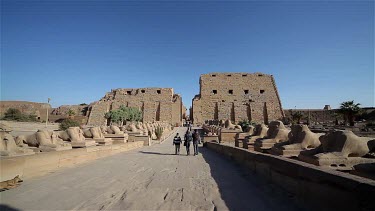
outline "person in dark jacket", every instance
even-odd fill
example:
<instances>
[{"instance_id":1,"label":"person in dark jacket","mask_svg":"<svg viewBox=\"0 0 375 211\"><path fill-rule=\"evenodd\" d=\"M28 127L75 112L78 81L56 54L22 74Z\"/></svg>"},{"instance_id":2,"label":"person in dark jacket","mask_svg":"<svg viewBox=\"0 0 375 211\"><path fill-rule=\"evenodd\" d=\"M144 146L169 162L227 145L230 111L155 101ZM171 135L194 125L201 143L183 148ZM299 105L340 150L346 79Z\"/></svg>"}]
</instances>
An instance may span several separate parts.
<instances>
[{"instance_id":1,"label":"person in dark jacket","mask_svg":"<svg viewBox=\"0 0 375 211\"><path fill-rule=\"evenodd\" d=\"M200 135L198 131L199 130L195 130L193 134L193 142L194 156L197 155L198 155L198 145L200 142Z\"/></svg>"},{"instance_id":2,"label":"person in dark jacket","mask_svg":"<svg viewBox=\"0 0 375 211\"><path fill-rule=\"evenodd\" d=\"M187 130L187 131L184 137L184 146L186 146L186 149L187 155L190 155L190 145L193 139L192 134L190 130Z\"/></svg>"},{"instance_id":3,"label":"person in dark jacket","mask_svg":"<svg viewBox=\"0 0 375 211\"><path fill-rule=\"evenodd\" d=\"M179 137L179 133L177 133L173 140L173 145L175 145L175 152L176 156L178 154L179 156L180 152L180 145L182 141L180 135Z\"/></svg>"}]
</instances>

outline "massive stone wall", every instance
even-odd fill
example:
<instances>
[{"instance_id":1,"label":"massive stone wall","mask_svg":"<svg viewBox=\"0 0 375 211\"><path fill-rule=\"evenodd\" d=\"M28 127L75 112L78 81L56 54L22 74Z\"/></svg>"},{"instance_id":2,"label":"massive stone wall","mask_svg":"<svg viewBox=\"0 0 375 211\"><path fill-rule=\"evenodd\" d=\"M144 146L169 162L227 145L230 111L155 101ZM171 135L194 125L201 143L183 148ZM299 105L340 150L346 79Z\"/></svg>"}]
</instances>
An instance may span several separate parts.
<instances>
[{"instance_id":1,"label":"massive stone wall","mask_svg":"<svg viewBox=\"0 0 375 211\"><path fill-rule=\"evenodd\" d=\"M261 73L212 73L200 75L200 94L195 96L192 102L192 116L194 124L202 124L209 120L222 120L229 119L233 122L237 122L244 119L247 120L251 120L260 123L268 123L268 121L279 119L284 117L280 99L273 76Z\"/></svg>"},{"instance_id":2,"label":"massive stone wall","mask_svg":"<svg viewBox=\"0 0 375 211\"><path fill-rule=\"evenodd\" d=\"M45 103L41 103L22 101L0 101L0 116L3 116L6 111L10 108L14 108L20 110L22 113L32 115L36 115L39 120L44 121L46 120L47 110L48 109L50 113L52 109L50 104Z\"/></svg>"},{"instance_id":3,"label":"massive stone wall","mask_svg":"<svg viewBox=\"0 0 375 211\"><path fill-rule=\"evenodd\" d=\"M108 93L100 100L91 104L88 110L88 125L102 125L107 124L104 114L110 110L117 109L122 105L129 107L134 107L140 109L143 113L143 122L162 121L167 121L174 125L181 125L182 121L182 109L183 111L182 99L179 95L174 93L172 88L140 88L138 89L115 89Z\"/></svg>"}]
</instances>

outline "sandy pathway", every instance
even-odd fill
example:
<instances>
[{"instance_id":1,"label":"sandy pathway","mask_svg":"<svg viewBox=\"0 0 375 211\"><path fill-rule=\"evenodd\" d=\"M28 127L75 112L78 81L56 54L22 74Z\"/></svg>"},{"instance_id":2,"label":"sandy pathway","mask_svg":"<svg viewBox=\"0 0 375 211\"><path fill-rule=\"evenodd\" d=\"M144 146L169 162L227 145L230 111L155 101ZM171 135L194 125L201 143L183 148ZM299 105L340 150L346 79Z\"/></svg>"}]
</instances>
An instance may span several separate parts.
<instances>
[{"instance_id":1,"label":"sandy pathway","mask_svg":"<svg viewBox=\"0 0 375 211\"><path fill-rule=\"evenodd\" d=\"M79 166L75 168L67 169L28 181L18 188L0 193L0 203L16 209L43 210L155 210L190 210L194 209L217 210L296 210L287 194L270 185L214 152L201 148L202 153L197 156L186 156L185 149L181 149L184 155L175 156L171 138L160 145L155 145L119 154ZM186 129L181 127L178 132L183 133Z\"/></svg>"}]
</instances>

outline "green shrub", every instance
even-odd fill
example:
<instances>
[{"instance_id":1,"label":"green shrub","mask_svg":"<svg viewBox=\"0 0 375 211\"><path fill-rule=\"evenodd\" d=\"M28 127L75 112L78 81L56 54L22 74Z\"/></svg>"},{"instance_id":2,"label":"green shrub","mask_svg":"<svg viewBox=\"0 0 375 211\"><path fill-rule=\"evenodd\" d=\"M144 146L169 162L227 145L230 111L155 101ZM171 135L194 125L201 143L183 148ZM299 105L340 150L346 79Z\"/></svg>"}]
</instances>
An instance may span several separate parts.
<instances>
[{"instance_id":1,"label":"green shrub","mask_svg":"<svg viewBox=\"0 0 375 211\"><path fill-rule=\"evenodd\" d=\"M242 120L237 124L240 125L243 131L244 132L248 132L250 128L251 125L255 125L255 123L251 121L247 120Z\"/></svg>"},{"instance_id":2,"label":"green shrub","mask_svg":"<svg viewBox=\"0 0 375 211\"><path fill-rule=\"evenodd\" d=\"M155 133L157 137L157 139L160 139L162 136L163 132L163 128L159 126L155 129Z\"/></svg>"},{"instance_id":3,"label":"green shrub","mask_svg":"<svg viewBox=\"0 0 375 211\"><path fill-rule=\"evenodd\" d=\"M71 109L69 109L67 113L67 114L69 117L72 116L76 115L75 111Z\"/></svg>"},{"instance_id":4,"label":"green shrub","mask_svg":"<svg viewBox=\"0 0 375 211\"><path fill-rule=\"evenodd\" d=\"M126 107L122 105L119 109L112 110L106 113L105 114L105 118L109 119L112 122L122 125L124 122L125 121L141 121L142 119L142 111L141 111L137 108L130 107Z\"/></svg>"},{"instance_id":5,"label":"green shrub","mask_svg":"<svg viewBox=\"0 0 375 211\"><path fill-rule=\"evenodd\" d=\"M59 127L60 130L65 130L69 128L70 127L75 127L80 126L80 123L74 120L70 119L66 119L62 121Z\"/></svg>"},{"instance_id":6,"label":"green shrub","mask_svg":"<svg viewBox=\"0 0 375 211\"><path fill-rule=\"evenodd\" d=\"M23 122L28 122L37 121L37 116L35 115L23 114L20 110L13 108L9 108L4 114L3 120L9 120Z\"/></svg>"}]
</instances>

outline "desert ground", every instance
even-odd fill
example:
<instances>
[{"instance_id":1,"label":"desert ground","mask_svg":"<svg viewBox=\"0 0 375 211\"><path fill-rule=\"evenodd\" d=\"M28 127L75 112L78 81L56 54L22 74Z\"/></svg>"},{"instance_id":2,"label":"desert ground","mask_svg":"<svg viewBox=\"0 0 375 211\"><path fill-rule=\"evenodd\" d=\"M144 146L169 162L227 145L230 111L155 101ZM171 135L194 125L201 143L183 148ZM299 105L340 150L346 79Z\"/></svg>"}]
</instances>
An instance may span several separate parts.
<instances>
[{"instance_id":1,"label":"desert ground","mask_svg":"<svg viewBox=\"0 0 375 211\"><path fill-rule=\"evenodd\" d=\"M59 129L59 123L48 123L46 128L46 124L45 123L35 122L24 122L8 121L0 120L0 123L4 124L12 130L11 135L16 136L21 135L25 135L32 134L36 132L40 129L46 129L50 131L57 130Z\"/></svg>"}]
</instances>

